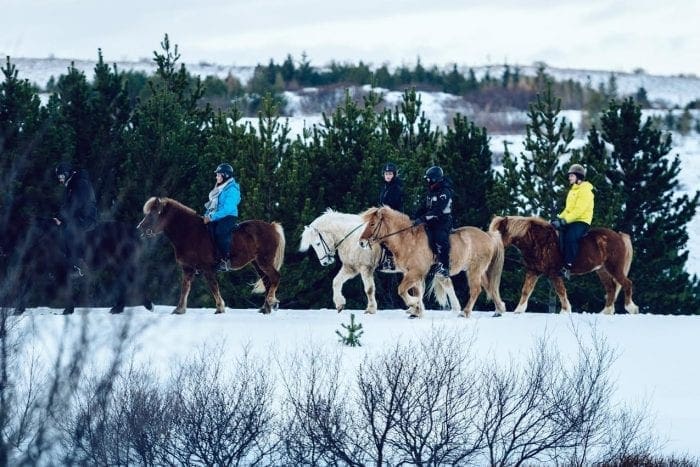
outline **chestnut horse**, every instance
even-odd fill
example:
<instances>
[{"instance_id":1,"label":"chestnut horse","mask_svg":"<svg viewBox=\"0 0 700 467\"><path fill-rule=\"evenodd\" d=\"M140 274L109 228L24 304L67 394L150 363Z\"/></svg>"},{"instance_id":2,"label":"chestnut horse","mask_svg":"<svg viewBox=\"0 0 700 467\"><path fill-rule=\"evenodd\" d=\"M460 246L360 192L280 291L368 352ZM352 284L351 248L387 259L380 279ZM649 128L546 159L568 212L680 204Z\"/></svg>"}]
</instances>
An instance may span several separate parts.
<instances>
[{"instance_id":1,"label":"chestnut horse","mask_svg":"<svg viewBox=\"0 0 700 467\"><path fill-rule=\"evenodd\" d=\"M423 300L425 278L435 261L434 255L429 245L424 225L413 227L409 217L386 206L371 208L360 215L367 224L360 236L361 245L369 246L373 243L381 243L393 253L397 269L405 274L398 288L399 294L409 308L408 312L413 317L421 317L424 310ZM454 276L462 271L466 272L469 285L470 297L462 312L463 316L469 317L482 288L486 291L488 297L494 301L498 315L505 311L505 305L500 296L499 288L504 259L504 249L498 234L485 232L475 227L463 227L453 231L450 237L450 275ZM442 305L449 303L453 311L459 311L459 303L454 290L451 279L435 274L431 286L437 300Z\"/></svg>"},{"instance_id":2,"label":"chestnut horse","mask_svg":"<svg viewBox=\"0 0 700 467\"><path fill-rule=\"evenodd\" d=\"M176 262L181 266L183 273L181 292L178 304L173 313L178 315L186 312L187 300L195 273L201 271L216 302L216 313L224 313L225 304L221 296L215 270L216 262L216 248L202 217L193 210L172 199L152 197L144 204L143 211L145 216L137 228L148 238L163 232L173 245ZM276 294L280 279L279 271L283 263L285 246L285 236L281 225L275 222L271 223L259 220L250 220L240 223L232 235L232 243L230 261L233 269L240 269L251 263L260 277L253 289L254 293L266 293L265 301L259 312L268 314L279 305Z\"/></svg>"},{"instance_id":3,"label":"chestnut horse","mask_svg":"<svg viewBox=\"0 0 700 467\"><path fill-rule=\"evenodd\" d=\"M526 311L529 298L539 277L544 274L549 278L560 300L562 313L569 313L571 308L563 281L559 274L563 264L563 257L559 248L559 242L556 230L550 223L539 217L504 216L494 216L488 231L500 233L504 248L512 244L520 250L525 264L526 274L519 303L514 312L518 313ZM628 234L598 227L590 229L580 242L579 252L571 270L571 274L578 275L596 271L606 292L605 305L601 313L614 314L614 303L622 287L625 294L625 309L631 314L637 314L639 309L632 299L633 285L628 276L633 255L632 243Z\"/></svg>"}]
</instances>

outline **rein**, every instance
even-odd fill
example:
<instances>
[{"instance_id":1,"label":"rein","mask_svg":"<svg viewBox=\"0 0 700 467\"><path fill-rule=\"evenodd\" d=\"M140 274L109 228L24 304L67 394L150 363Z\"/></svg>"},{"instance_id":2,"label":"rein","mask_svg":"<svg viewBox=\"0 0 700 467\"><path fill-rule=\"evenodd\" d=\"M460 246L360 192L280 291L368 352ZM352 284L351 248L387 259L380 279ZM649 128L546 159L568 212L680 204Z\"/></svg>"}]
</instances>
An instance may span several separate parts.
<instances>
[{"instance_id":1,"label":"rein","mask_svg":"<svg viewBox=\"0 0 700 467\"><path fill-rule=\"evenodd\" d=\"M409 226L387 234L380 237L376 236L383 222L383 219L381 219L373 231L372 236L368 240L368 244L379 242L384 239L389 237L400 233L413 228L413 225L409 225Z\"/></svg>"}]
</instances>

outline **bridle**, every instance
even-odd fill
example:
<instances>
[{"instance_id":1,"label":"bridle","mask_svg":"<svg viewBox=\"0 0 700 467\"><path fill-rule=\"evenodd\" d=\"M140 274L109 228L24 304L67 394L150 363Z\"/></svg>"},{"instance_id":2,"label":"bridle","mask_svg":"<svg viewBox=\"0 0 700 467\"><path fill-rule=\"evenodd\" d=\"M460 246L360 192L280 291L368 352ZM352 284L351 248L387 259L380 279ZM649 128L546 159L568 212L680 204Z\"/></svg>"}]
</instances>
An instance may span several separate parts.
<instances>
[{"instance_id":1,"label":"bridle","mask_svg":"<svg viewBox=\"0 0 700 467\"><path fill-rule=\"evenodd\" d=\"M384 218L381 218L374 229L373 228L372 234L367 240L368 245L370 246L374 243L378 243L387 238L413 228L413 225L409 225L409 226L387 234L382 236L378 236L381 227L383 223Z\"/></svg>"},{"instance_id":2,"label":"bridle","mask_svg":"<svg viewBox=\"0 0 700 467\"><path fill-rule=\"evenodd\" d=\"M325 258L334 259L336 250L347 238L364 225L364 222L348 232L344 237L337 242L331 246L324 238L322 233L315 227L311 227L318 235L324 250L324 256L318 259L322 262Z\"/></svg>"}]
</instances>

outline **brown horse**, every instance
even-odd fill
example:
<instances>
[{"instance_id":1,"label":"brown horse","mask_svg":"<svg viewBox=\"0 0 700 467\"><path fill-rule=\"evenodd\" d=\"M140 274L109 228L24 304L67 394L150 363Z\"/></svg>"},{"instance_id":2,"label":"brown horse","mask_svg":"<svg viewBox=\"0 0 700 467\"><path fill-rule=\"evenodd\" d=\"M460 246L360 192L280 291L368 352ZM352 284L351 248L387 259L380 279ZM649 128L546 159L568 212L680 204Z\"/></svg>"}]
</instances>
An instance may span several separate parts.
<instances>
[{"instance_id":1,"label":"brown horse","mask_svg":"<svg viewBox=\"0 0 700 467\"><path fill-rule=\"evenodd\" d=\"M188 296L195 273L201 270L216 302L216 313L222 313L226 310L215 274L216 250L202 217L193 210L172 199L151 197L145 204L143 210L145 217L137 227L144 235L151 237L163 232L173 245L176 261L181 266L183 273L182 285L179 302L173 313L182 314L186 312ZM282 226L278 223L269 223L259 220L249 220L241 223L233 233L230 260L234 269L239 269L251 263L260 277L253 289L254 294L266 292L265 301L259 312L266 314L277 308L279 303L276 294L280 279L279 271L283 263L285 246L285 238Z\"/></svg>"},{"instance_id":2,"label":"brown horse","mask_svg":"<svg viewBox=\"0 0 700 467\"><path fill-rule=\"evenodd\" d=\"M360 236L360 243L365 246L378 242L382 244L393 253L397 269L403 273L403 278L397 291L409 308L408 312L413 318L422 316L424 309L422 298L424 291L425 278L435 261L424 226L413 227L409 216L384 206L379 208L371 208L360 215L367 224ZM495 302L497 316L505 310L505 305L500 297L499 288L504 259L504 250L498 233L487 233L475 227L462 227L454 231L450 236L450 276L466 271L470 292L470 297L462 312L463 316L469 317L483 286L489 298ZM444 305L449 301L453 311L459 311L459 303L455 293L451 279L436 274L431 285L439 304Z\"/></svg>"},{"instance_id":3,"label":"brown horse","mask_svg":"<svg viewBox=\"0 0 700 467\"><path fill-rule=\"evenodd\" d=\"M529 298L539 277L544 274L549 278L560 300L562 313L569 313L571 308L563 281L559 274L563 264L563 258L559 248L559 241L555 228L541 217L509 216L505 217L495 216L488 230L500 233L504 248L512 244L520 250L525 264L526 274L519 303L514 312L518 313L526 311ZM633 254L632 244L628 234L604 228L593 228L580 240L580 250L571 270L572 274L579 275L596 271L606 292L605 306L601 312L605 314L613 314L615 301L622 287L625 294L625 309L631 314L638 313L638 307L632 300L632 283L627 276L629 272Z\"/></svg>"}]
</instances>

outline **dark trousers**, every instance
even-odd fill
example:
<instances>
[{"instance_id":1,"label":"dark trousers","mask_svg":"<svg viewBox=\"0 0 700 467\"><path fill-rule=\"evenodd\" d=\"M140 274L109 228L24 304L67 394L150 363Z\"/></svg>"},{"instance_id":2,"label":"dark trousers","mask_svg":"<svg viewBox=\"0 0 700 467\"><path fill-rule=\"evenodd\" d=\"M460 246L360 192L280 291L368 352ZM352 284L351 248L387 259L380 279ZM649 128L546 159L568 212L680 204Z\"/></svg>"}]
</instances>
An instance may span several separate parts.
<instances>
[{"instance_id":1,"label":"dark trousers","mask_svg":"<svg viewBox=\"0 0 700 467\"><path fill-rule=\"evenodd\" d=\"M222 259L227 259L230 257L231 247L231 240L232 242L231 234L236 227L237 223L237 216L227 216L223 218L209 223L208 225L209 231L213 239L219 255Z\"/></svg>"},{"instance_id":2,"label":"dark trousers","mask_svg":"<svg viewBox=\"0 0 700 467\"><path fill-rule=\"evenodd\" d=\"M589 228L589 225L583 222L574 222L565 225L562 233L563 237L563 247L564 261L565 265L572 265L578 255L580 240L587 232Z\"/></svg>"},{"instance_id":3,"label":"dark trousers","mask_svg":"<svg viewBox=\"0 0 700 467\"><path fill-rule=\"evenodd\" d=\"M437 261L447 268L449 268L450 246L450 242L449 238L452 226L452 217L448 215L429 221L426 225L426 232L428 236L429 243L431 248L437 257Z\"/></svg>"},{"instance_id":4,"label":"dark trousers","mask_svg":"<svg viewBox=\"0 0 700 467\"><path fill-rule=\"evenodd\" d=\"M61 238L61 244L62 250L66 258L66 264L68 268L78 264L78 262L83 256L85 241L87 233L85 230L73 224L63 223L60 228Z\"/></svg>"}]
</instances>

